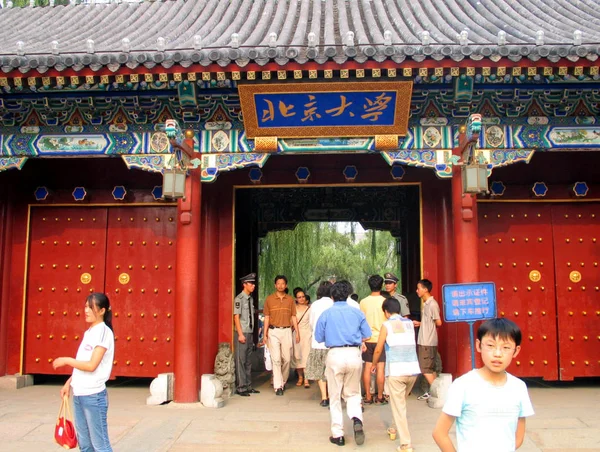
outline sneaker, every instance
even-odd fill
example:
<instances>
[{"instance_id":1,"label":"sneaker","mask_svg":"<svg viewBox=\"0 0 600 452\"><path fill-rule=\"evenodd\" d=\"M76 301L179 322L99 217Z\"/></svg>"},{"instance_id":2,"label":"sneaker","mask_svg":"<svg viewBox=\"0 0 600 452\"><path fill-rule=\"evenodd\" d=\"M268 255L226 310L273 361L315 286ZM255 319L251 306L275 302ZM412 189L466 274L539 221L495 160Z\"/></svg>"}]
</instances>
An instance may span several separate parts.
<instances>
[{"instance_id":1,"label":"sneaker","mask_svg":"<svg viewBox=\"0 0 600 452\"><path fill-rule=\"evenodd\" d=\"M363 444L365 440L365 436L363 428L363 424L361 420L355 417L353 419L353 426L355 441L357 445L361 445Z\"/></svg>"},{"instance_id":2,"label":"sneaker","mask_svg":"<svg viewBox=\"0 0 600 452\"><path fill-rule=\"evenodd\" d=\"M430 394L427 392L422 395L418 397L417 396L417 400L426 400L430 398Z\"/></svg>"}]
</instances>

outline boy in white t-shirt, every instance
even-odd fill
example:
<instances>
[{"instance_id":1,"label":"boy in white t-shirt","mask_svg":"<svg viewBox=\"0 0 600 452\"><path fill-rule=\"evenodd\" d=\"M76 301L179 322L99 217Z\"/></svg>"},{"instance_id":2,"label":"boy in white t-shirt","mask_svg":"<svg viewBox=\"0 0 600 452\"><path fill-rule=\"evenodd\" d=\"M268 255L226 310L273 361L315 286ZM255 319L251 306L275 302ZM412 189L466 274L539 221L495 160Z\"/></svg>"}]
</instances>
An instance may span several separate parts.
<instances>
[{"instance_id":1,"label":"boy in white t-shirt","mask_svg":"<svg viewBox=\"0 0 600 452\"><path fill-rule=\"evenodd\" d=\"M467 451L506 452L514 451L522 445L525 435L526 417L532 416L534 412L525 383L505 370L520 351L521 331L515 323L506 319L494 319L484 322L477 331L476 349L480 353L484 365L479 369L473 370L454 381L449 390L445 405L433 433L433 437L442 452L452 452L456 450L449 436L449 430L456 420L456 433L459 452Z\"/></svg>"}]
</instances>

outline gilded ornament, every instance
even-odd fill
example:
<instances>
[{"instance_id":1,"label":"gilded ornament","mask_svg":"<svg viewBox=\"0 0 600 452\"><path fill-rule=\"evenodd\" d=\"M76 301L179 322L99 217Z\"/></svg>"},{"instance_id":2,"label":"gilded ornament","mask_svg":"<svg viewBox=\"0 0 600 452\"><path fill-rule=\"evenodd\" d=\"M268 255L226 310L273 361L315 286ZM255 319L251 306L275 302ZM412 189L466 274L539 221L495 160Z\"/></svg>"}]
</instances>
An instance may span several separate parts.
<instances>
[{"instance_id":1,"label":"gilded ornament","mask_svg":"<svg viewBox=\"0 0 600 452\"><path fill-rule=\"evenodd\" d=\"M91 282L92 278L92 277L90 273L83 273L80 278L81 283L84 284L88 284Z\"/></svg>"},{"instance_id":2,"label":"gilded ornament","mask_svg":"<svg viewBox=\"0 0 600 452\"><path fill-rule=\"evenodd\" d=\"M572 282L576 283L580 281L581 281L581 273L577 271L573 271L569 274L569 278Z\"/></svg>"},{"instance_id":3,"label":"gilded ornament","mask_svg":"<svg viewBox=\"0 0 600 452\"><path fill-rule=\"evenodd\" d=\"M541 274L540 272L536 270L532 270L529 274L529 279L533 282L537 282L541 280Z\"/></svg>"},{"instance_id":4,"label":"gilded ornament","mask_svg":"<svg viewBox=\"0 0 600 452\"><path fill-rule=\"evenodd\" d=\"M130 278L129 274L125 273L121 273L118 278L119 282L123 285L129 284Z\"/></svg>"}]
</instances>

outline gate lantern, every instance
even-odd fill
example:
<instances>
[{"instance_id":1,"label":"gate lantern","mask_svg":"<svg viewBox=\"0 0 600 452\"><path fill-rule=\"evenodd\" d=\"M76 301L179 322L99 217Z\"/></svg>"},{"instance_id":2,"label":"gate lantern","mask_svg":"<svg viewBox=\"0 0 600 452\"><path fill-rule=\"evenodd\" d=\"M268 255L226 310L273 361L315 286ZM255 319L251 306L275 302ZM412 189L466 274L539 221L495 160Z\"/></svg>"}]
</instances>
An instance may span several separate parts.
<instances>
[{"instance_id":1,"label":"gate lantern","mask_svg":"<svg viewBox=\"0 0 600 452\"><path fill-rule=\"evenodd\" d=\"M488 171L487 164L475 163L463 165L462 170L463 192L476 194L481 193L488 193Z\"/></svg>"},{"instance_id":2,"label":"gate lantern","mask_svg":"<svg viewBox=\"0 0 600 452\"><path fill-rule=\"evenodd\" d=\"M166 167L163 172L163 176L162 195L163 199L177 199L184 198L185 192L186 170L176 167L170 168Z\"/></svg>"}]
</instances>

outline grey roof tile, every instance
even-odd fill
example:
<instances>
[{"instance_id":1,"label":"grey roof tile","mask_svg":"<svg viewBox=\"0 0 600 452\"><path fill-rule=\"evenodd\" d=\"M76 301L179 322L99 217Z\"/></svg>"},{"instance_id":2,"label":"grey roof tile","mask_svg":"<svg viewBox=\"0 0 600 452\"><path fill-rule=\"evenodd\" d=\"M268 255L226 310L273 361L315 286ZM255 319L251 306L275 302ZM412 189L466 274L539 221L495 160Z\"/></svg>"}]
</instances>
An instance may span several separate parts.
<instances>
[{"instance_id":1,"label":"grey roof tile","mask_svg":"<svg viewBox=\"0 0 600 452\"><path fill-rule=\"evenodd\" d=\"M4 73L18 68L24 74L31 68L43 72L50 68L61 70L67 67L118 70L121 64L133 69L139 65L147 67L217 63L223 67L233 62L243 67L252 62L263 65L271 61L281 65L294 61L301 64L310 61L323 63L329 59L341 64L349 60L363 62L370 58L380 62L390 59L398 63L408 58L417 61L450 59L455 61L505 57L512 60L548 58L552 61L585 59L596 60L600 50L600 14L596 0L496 0L289 0L284 1L264 0L176 0L134 3L56 6L52 8L7 8L0 10L0 66ZM573 46L575 29L583 31L583 46ZM503 29L509 46L498 47L497 35ZM157 51L157 37L166 39L166 52ZM536 46L536 32L544 30L544 45ZM462 30L468 30L467 45L461 45L459 36ZM93 39L95 54L87 53L86 42ZM18 55L16 41L23 41L25 55ZM59 54L53 54L51 41L59 41ZM423 31L429 32L429 45L423 45ZM131 51L125 51L123 41L127 37ZM233 33L237 34L237 43L232 42ZM195 43L195 36L200 36L201 43ZM314 39L309 43L310 32Z\"/></svg>"}]
</instances>

